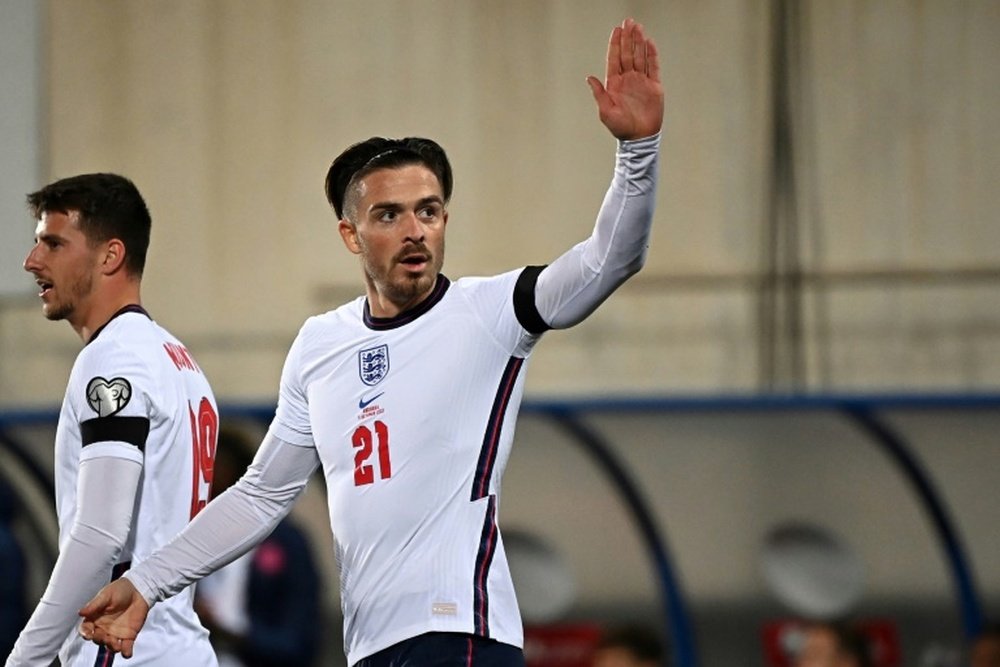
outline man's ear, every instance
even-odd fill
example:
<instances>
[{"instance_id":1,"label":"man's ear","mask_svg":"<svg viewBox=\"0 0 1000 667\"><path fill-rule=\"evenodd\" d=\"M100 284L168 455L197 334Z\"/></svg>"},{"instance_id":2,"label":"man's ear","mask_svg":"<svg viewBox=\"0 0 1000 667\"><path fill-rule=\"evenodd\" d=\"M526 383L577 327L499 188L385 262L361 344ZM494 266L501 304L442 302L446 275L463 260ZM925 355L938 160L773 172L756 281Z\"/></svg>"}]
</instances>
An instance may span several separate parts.
<instances>
[{"instance_id":1,"label":"man's ear","mask_svg":"<svg viewBox=\"0 0 1000 667\"><path fill-rule=\"evenodd\" d=\"M125 267L126 249L124 243L119 239L113 238L106 242L102 260L102 270L105 275L112 275Z\"/></svg>"},{"instance_id":2,"label":"man's ear","mask_svg":"<svg viewBox=\"0 0 1000 667\"><path fill-rule=\"evenodd\" d=\"M357 240L357 232L356 225L345 218L339 221L338 230L347 249L354 254L360 254L361 250Z\"/></svg>"}]
</instances>

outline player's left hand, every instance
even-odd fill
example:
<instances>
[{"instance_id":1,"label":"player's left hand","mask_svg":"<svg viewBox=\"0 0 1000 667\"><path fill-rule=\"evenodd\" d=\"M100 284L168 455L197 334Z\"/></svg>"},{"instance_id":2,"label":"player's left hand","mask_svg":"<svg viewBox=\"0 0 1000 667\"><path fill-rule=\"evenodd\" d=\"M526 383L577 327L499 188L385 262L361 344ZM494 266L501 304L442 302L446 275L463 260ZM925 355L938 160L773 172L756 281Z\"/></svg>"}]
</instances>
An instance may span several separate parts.
<instances>
[{"instance_id":1,"label":"player's left hand","mask_svg":"<svg viewBox=\"0 0 1000 667\"><path fill-rule=\"evenodd\" d=\"M657 49L653 40L644 34L643 27L629 18L613 29L608 46L606 73L604 83L592 75L587 78L597 104L601 121L618 140L630 140L652 136L661 130L664 111L664 95L661 83Z\"/></svg>"}]
</instances>

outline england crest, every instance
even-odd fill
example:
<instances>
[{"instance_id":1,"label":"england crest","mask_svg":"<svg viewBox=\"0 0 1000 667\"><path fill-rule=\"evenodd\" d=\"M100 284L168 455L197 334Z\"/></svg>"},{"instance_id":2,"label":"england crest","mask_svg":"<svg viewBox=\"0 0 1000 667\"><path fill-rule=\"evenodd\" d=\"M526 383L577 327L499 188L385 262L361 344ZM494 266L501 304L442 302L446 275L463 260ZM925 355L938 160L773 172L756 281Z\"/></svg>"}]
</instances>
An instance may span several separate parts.
<instances>
[{"instance_id":1,"label":"england crest","mask_svg":"<svg viewBox=\"0 0 1000 667\"><path fill-rule=\"evenodd\" d=\"M378 346L361 350L358 355L360 380L366 385L371 386L375 386L385 378L389 370L389 365L388 344L383 344Z\"/></svg>"}]
</instances>

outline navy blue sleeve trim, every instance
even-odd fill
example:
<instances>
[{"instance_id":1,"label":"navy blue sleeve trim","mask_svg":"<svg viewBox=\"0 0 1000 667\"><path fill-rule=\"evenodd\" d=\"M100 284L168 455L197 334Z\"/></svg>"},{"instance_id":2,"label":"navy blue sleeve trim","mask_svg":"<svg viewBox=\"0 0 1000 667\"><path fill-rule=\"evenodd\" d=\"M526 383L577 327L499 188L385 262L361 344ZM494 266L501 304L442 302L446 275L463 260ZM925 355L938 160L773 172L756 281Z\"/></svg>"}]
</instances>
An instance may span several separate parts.
<instances>
[{"instance_id":1,"label":"navy blue sleeve trim","mask_svg":"<svg viewBox=\"0 0 1000 667\"><path fill-rule=\"evenodd\" d=\"M144 451L150 425L149 419L144 417L105 417L86 420L80 424L82 443L82 447L99 442L116 441L126 442L137 447L140 451Z\"/></svg>"},{"instance_id":2,"label":"navy blue sleeve trim","mask_svg":"<svg viewBox=\"0 0 1000 667\"><path fill-rule=\"evenodd\" d=\"M551 329L538 312L535 300L535 289L538 277L545 266L528 266L523 269L515 285L513 296L513 304L517 319L524 329L533 334L540 334Z\"/></svg>"}]
</instances>

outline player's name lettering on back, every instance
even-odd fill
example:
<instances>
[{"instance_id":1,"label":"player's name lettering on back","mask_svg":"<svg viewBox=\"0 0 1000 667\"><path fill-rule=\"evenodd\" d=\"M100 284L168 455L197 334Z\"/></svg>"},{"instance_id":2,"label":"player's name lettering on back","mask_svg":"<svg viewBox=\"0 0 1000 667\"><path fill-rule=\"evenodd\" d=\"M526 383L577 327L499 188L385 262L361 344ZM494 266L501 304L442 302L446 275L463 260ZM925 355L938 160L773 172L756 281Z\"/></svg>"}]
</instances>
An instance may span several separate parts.
<instances>
[{"instance_id":1,"label":"player's name lettering on back","mask_svg":"<svg viewBox=\"0 0 1000 667\"><path fill-rule=\"evenodd\" d=\"M192 356L184 346L172 343L163 343L164 349L178 370L189 370L201 373L201 369L194 360Z\"/></svg>"}]
</instances>

